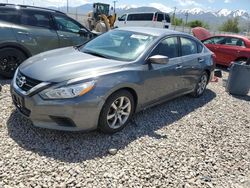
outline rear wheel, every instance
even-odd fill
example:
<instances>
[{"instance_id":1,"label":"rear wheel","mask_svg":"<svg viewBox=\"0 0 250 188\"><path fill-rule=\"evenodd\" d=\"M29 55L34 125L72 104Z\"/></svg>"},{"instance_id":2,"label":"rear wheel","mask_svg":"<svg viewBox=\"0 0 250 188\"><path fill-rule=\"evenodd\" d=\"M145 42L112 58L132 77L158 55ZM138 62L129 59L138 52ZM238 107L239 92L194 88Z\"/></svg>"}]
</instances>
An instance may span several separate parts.
<instances>
[{"instance_id":1,"label":"rear wheel","mask_svg":"<svg viewBox=\"0 0 250 188\"><path fill-rule=\"evenodd\" d=\"M27 58L23 52L17 49L13 48L2 48L4 49L0 49L0 75L1 75L8 78L12 78L14 75L15 71L20 64Z\"/></svg>"},{"instance_id":2,"label":"rear wheel","mask_svg":"<svg viewBox=\"0 0 250 188\"><path fill-rule=\"evenodd\" d=\"M196 85L195 89L193 93L191 93L191 96L196 97L200 97L204 92L208 83L208 74L205 72L204 71L200 78L197 84Z\"/></svg>"},{"instance_id":3,"label":"rear wheel","mask_svg":"<svg viewBox=\"0 0 250 188\"><path fill-rule=\"evenodd\" d=\"M131 118L134 112L134 99L131 93L126 90L121 90L111 95L107 100L104 105L100 115L98 128L103 132L106 133L114 133L124 128Z\"/></svg>"}]
</instances>

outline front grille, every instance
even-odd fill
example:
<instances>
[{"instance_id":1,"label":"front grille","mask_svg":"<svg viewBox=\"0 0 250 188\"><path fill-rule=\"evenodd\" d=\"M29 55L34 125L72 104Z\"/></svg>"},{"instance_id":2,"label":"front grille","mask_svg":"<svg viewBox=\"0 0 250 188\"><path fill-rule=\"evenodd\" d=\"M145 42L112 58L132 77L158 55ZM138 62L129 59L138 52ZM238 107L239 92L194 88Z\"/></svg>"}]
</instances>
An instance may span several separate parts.
<instances>
[{"instance_id":1,"label":"front grille","mask_svg":"<svg viewBox=\"0 0 250 188\"><path fill-rule=\"evenodd\" d=\"M32 88L41 83L41 81L36 80L26 76L19 71L17 74L16 78L15 82L16 80L16 84L21 90L22 88L22 90L27 92L28 91Z\"/></svg>"}]
</instances>

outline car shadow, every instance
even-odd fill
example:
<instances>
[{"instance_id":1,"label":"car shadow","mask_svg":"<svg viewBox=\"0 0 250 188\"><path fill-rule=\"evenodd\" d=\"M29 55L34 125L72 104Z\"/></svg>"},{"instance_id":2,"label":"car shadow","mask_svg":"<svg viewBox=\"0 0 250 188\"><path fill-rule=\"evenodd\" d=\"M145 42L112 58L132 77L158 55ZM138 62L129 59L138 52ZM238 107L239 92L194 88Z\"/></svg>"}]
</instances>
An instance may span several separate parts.
<instances>
[{"instance_id":1,"label":"car shadow","mask_svg":"<svg viewBox=\"0 0 250 188\"><path fill-rule=\"evenodd\" d=\"M232 95L233 97L241 100L250 101L250 93L249 91L248 95L244 96L236 95Z\"/></svg>"},{"instance_id":2,"label":"car shadow","mask_svg":"<svg viewBox=\"0 0 250 188\"><path fill-rule=\"evenodd\" d=\"M216 64L216 68L221 70L225 72L229 72L229 67L222 65Z\"/></svg>"},{"instance_id":3,"label":"car shadow","mask_svg":"<svg viewBox=\"0 0 250 188\"><path fill-rule=\"evenodd\" d=\"M8 79L1 76L0 77L0 85L4 86L5 85L9 85L11 83L12 79Z\"/></svg>"},{"instance_id":4,"label":"car shadow","mask_svg":"<svg viewBox=\"0 0 250 188\"><path fill-rule=\"evenodd\" d=\"M97 131L87 133L77 132L64 132L38 128L34 127L30 121L20 115L17 111L13 111L7 122L8 134L18 145L26 150L37 153L41 156L51 157L57 160L73 163L85 161L91 159L104 157L108 155L108 150L112 148L122 150L132 142L142 137L147 136L157 139L167 139L167 135L157 134L157 130L166 127L182 118L197 109L205 105L216 97L216 93L208 89L201 98L191 98L187 96L180 97L171 101L164 103L143 111L136 114L128 125L121 131L115 134L111 135L104 134Z\"/></svg>"}]
</instances>

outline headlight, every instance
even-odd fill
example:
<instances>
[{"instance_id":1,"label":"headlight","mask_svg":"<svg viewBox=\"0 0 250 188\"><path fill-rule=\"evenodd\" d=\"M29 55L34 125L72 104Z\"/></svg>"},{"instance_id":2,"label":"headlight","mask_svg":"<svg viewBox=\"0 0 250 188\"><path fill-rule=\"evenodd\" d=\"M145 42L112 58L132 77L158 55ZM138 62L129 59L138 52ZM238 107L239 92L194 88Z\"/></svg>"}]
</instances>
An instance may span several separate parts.
<instances>
[{"instance_id":1,"label":"headlight","mask_svg":"<svg viewBox=\"0 0 250 188\"><path fill-rule=\"evenodd\" d=\"M94 86L95 85L95 81L92 81L88 82L72 85L65 86L57 88L54 88L48 89L44 91L40 94L44 99L67 99L76 97L81 96L85 94L91 90Z\"/></svg>"}]
</instances>

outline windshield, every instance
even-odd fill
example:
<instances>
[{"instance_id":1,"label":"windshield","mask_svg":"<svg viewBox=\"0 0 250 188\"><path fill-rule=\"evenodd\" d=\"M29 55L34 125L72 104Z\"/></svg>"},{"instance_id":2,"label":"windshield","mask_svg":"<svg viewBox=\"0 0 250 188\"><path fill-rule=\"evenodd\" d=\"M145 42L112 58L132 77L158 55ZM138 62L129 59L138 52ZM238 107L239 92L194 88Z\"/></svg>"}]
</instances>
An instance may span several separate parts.
<instances>
[{"instance_id":1,"label":"windshield","mask_svg":"<svg viewBox=\"0 0 250 188\"><path fill-rule=\"evenodd\" d=\"M109 32L108 32L94 39L85 45L79 50L83 52L107 58L114 59L124 61L132 61L138 58L142 53L156 37L154 36L128 31L114 30Z\"/></svg>"}]
</instances>

